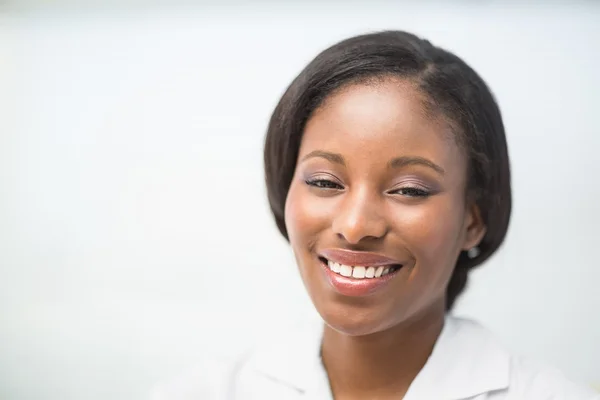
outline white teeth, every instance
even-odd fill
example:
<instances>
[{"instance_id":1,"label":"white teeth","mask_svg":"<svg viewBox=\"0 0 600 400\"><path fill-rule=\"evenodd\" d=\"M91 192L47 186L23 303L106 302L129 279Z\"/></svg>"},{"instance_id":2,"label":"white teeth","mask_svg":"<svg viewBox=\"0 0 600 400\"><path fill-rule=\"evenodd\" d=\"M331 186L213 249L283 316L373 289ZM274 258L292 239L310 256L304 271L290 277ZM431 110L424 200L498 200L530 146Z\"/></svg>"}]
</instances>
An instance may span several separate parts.
<instances>
[{"instance_id":1,"label":"white teeth","mask_svg":"<svg viewBox=\"0 0 600 400\"><path fill-rule=\"evenodd\" d=\"M352 267L350 266L345 265L341 265L341 269L340 274L343 276L348 277L352 276Z\"/></svg>"},{"instance_id":2,"label":"white teeth","mask_svg":"<svg viewBox=\"0 0 600 400\"><path fill-rule=\"evenodd\" d=\"M391 272L391 267L386 267L382 266L376 267L354 266L354 267L337 263L332 261L328 261L328 266L330 270L345 277L351 277L357 279L365 279L378 278L382 276L386 275Z\"/></svg>"},{"instance_id":3,"label":"white teeth","mask_svg":"<svg viewBox=\"0 0 600 400\"><path fill-rule=\"evenodd\" d=\"M331 262L330 261L329 265L332 271L338 273L342 272L341 271L341 265L339 263Z\"/></svg>"},{"instance_id":4,"label":"white teeth","mask_svg":"<svg viewBox=\"0 0 600 400\"><path fill-rule=\"evenodd\" d=\"M362 266L355 266L353 269L352 277L357 278L365 278L366 270L366 268Z\"/></svg>"}]
</instances>

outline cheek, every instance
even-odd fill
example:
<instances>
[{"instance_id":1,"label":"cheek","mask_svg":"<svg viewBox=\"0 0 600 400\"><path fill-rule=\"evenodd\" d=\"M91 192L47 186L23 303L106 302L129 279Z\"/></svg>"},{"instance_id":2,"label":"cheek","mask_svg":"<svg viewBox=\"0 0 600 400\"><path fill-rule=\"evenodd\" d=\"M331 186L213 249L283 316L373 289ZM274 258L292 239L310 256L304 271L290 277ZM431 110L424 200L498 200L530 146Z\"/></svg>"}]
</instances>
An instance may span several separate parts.
<instances>
[{"instance_id":1,"label":"cheek","mask_svg":"<svg viewBox=\"0 0 600 400\"><path fill-rule=\"evenodd\" d=\"M423 268L434 268L443 270L445 265L452 269L454 265L454 256L457 251L462 235L464 215L464 206L462 198L456 198L449 196L438 196L432 198L427 203L407 211L398 223L400 232L404 232L404 238Z\"/></svg>"},{"instance_id":2,"label":"cheek","mask_svg":"<svg viewBox=\"0 0 600 400\"><path fill-rule=\"evenodd\" d=\"M327 203L318 197L311 194L308 188L304 186L302 182L294 181L291 186L286 200L285 209L285 221L290 243L295 252L311 246L320 232L327 228L330 214L328 208Z\"/></svg>"}]
</instances>

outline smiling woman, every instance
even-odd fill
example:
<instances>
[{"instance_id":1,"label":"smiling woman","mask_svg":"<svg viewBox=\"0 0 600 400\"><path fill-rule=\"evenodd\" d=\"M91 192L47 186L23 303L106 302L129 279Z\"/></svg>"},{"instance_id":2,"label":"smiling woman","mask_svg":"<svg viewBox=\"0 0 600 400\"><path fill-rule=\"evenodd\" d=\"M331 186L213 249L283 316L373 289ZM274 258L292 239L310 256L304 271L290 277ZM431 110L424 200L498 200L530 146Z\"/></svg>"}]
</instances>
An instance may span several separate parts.
<instances>
[{"instance_id":1,"label":"smiling woman","mask_svg":"<svg viewBox=\"0 0 600 400\"><path fill-rule=\"evenodd\" d=\"M511 208L510 168L504 129L498 106L483 80L458 57L413 35L397 31L358 36L337 44L317 56L297 77L282 97L271 119L265 145L265 168L270 206L281 234L290 242L306 289L324 322L322 330L311 335L287 337L230 364L207 363L207 367L165 389L164 399L309 399L593 399L594 394L569 382L555 371L539 367L506 352L483 327L474 322L453 317L448 313L466 285L469 271L487 260L501 246L507 231Z\"/></svg>"},{"instance_id":2,"label":"smiling woman","mask_svg":"<svg viewBox=\"0 0 600 400\"><path fill-rule=\"evenodd\" d=\"M299 151L299 159L285 205L285 226L307 288L319 312L333 330L353 335L366 335L406 326L404 322L416 317L428 323L437 321L435 330L440 329L447 303L445 294L458 255L480 243L486 229L475 202L467 204L467 159L463 150L449 139L440 117L423 113L419 93L412 83L395 77L387 77L378 81L350 84L329 97L314 113L306 125ZM358 281L354 275L365 267L384 265L391 276ZM342 264L340 273L326 267L327 279L323 279L323 268L314 268L319 256L324 265L330 262ZM304 157L315 151L337 153L344 164L323 157ZM435 313L436 318L422 318ZM350 294L363 297L358 301ZM504 197L510 199L510 192Z\"/></svg>"}]
</instances>

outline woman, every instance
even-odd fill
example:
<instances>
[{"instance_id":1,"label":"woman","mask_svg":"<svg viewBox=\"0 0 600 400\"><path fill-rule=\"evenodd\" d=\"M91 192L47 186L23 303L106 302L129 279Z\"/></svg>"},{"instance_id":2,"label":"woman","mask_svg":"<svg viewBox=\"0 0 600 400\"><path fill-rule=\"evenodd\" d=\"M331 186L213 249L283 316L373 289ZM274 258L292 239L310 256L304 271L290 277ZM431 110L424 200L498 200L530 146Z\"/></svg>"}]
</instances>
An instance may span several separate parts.
<instances>
[{"instance_id":1,"label":"woman","mask_svg":"<svg viewBox=\"0 0 600 400\"><path fill-rule=\"evenodd\" d=\"M291 244L304 284L325 325L322 331L285 338L229 364L212 363L168 386L159 398L172 399L544 399L593 399L596 395L567 381L559 374L510 355L478 323L449 316L449 311L466 285L469 272L489 258L501 246L507 231L511 209L510 169L504 128L498 106L483 80L458 57L406 32L391 31L350 38L322 52L300 73L282 97L269 123L264 156L269 202L279 230Z\"/></svg>"}]
</instances>

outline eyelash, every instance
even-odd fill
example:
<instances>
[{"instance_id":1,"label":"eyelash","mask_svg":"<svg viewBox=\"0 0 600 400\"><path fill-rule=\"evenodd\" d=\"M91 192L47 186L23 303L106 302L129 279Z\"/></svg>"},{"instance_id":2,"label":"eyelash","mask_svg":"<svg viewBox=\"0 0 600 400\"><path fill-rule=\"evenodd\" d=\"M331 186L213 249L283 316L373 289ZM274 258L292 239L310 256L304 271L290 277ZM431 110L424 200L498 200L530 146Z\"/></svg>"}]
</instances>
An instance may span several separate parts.
<instances>
[{"instance_id":1,"label":"eyelash","mask_svg":"<svg viewBox=\"0 0 600 400\"><path fill-rule=\"evenodd\" d=\"M392 194L393 194L397 193L407 197L415 197L413 198L422 197L427 197L431 195L432 194L428 191L418 187L414 187L409 186L401 188L388 192Z\"/></svg>"},{"instance_id":2,"label":"eyelash","mask_svg":"<svg viewBox=\"0 0 600 400\"><path fill-rule=\"evenodd\" d=\"M325 179L320 178L318 179L309 179L304 182L308 185L315 187L319 189L330 190L340 190L344 188L339 184L333 181Z\"/></svg>"},{"instance_id":3,"label":"eyelash","mask_svg":"<svg viewBox=\"0 0 600 400\"><path fill-rule=\"evenodd\" d=\"M419 187L411 186L407 186L390 191L389 194L399 194L403 196L415 198L427 197L432 194L428 191ZM333 181L325 179L310 179L305 181L306 184L313 187L324 190L339 190L343 189L343 186Z\"/></svg>"}]
</instances>

